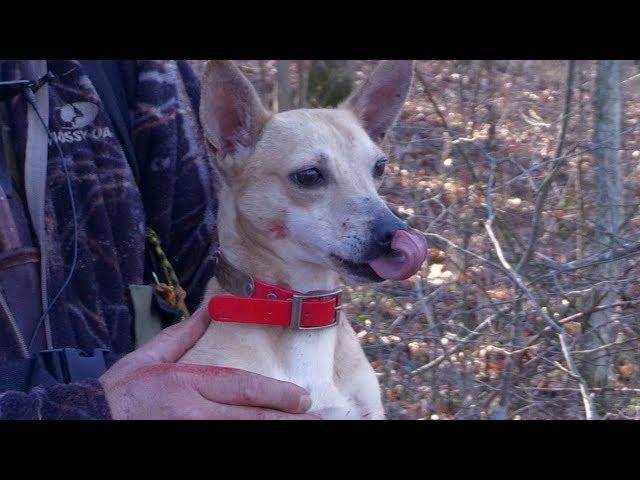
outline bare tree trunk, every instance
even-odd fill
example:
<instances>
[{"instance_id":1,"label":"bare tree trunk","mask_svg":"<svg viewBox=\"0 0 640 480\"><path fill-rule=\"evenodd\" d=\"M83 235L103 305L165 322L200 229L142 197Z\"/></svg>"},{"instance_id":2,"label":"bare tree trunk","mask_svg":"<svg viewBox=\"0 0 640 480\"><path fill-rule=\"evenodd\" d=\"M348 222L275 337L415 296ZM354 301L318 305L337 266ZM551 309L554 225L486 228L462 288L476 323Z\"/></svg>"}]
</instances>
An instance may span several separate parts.
<instances>
[{"instance_id":1,"label":"bare tree trunk","mask_svg":"<svg viewBox=\"0 0 640 480\"><path fill-rule=\"evenodd\" d=\"M261 95L262 99L265 104L268 104L267 99L267 69L266 60L260 60L258 61L260 76L259 91Z\"/></svg>"},{"instance_id":2,"label":"bare tree trunk","mask_svg":"<svg viewBox=\"0 0 640 480\"><path fill-rule=\"evenodd\" d=\"M576 193L578 204L578 221L576 235L576 258L581 260L585 255L584 238L586 234L586 214L584 201L583 188L584 182L582 164L583 160L582 156L578 156L576 160ZM586 76L583 68L580 69L579 84L578 122L580 129L576 135L581 135L583 130L582 126L586 124L584 108L584 98L587 91L585 87L585 80Z\"/></svg>"},{"instance_id":3,"label":"bare tree trunk","mask_svg":"<svg viewBox=\"0 0 640 480\"><path fill-rule=\"evenodd\" d=\"M521 258L516 268L518 270L522 269L533 255L537 244L542 221L542 213L544 209L546 199L553 181L560 168L564 164L564 159L561 155L564 147L566 132L569 121L573 87L573 83L575 67L575 60L568 60L565 92L565 101L562 118L558 135L558 140L554 155L554 162L549 173L545 178L539 189L536 200L536 207L531 236L529 244L526 251Z\"/></svg>"},{"instance_id":4,"label":"bare tree trunk","mask_svg":"<svg viewBox=\"0 0 640 480\"><path fill-rule=\"evenodd\" d=\"M621 112L620 61L600 60L597 64L597 68L594 99L594 138L595 150L593 155L596 190L595 207L595 227L592 251L597 252L614 248L617 243L616 237L623 217L621 168L619 153L620 146ZM587 349L600 347L611 342L611 309L594 312L589 318L586 345ZM592 387L607 387L611 361L610 356L599 351L586 360L585 374ZM592 290L590 305L615 303L618 295L616 285L605 283L604 287ZM598 265L594 273L599 281L615 281L619 273L619 260Z\"/></svg>"},{"instance_id":5,"label":"bare tree trunk","mask_svg":"<svg viewBox=\"0 0 640 480\"><path fill-rule=\"evenodd\" d=\"M307 98L308 78L306 64L307 66L307 61L303 60L297 60L297 67L299 83L298 88L298 108L305 108L307 105Z\"/></svg>"},{"instance_id":6,"label":"bare tree trunk","mask_svg":"<svg viewBox=\"0 0 640 480\"><path fill-rule=\"evenodd\" d=\"M278 104L276 110L280 112L291 109L293 103L292 100L292 91L289 76L289 72L290 60L278 60L277 63L277 100Z\"/></svg>"}]
</instances>

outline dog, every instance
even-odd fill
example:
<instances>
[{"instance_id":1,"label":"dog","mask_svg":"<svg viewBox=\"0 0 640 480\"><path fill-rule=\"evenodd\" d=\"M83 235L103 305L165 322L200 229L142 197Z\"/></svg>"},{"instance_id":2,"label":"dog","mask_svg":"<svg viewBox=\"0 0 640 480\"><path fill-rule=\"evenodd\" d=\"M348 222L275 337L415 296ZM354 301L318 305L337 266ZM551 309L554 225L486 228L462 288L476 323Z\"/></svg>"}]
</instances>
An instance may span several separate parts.
<instances>
[{"instance_id":1,"label":"dog","mask_svg":"<svg viewBox=\"0 0 640 480\"><path fill-rule=\"evenodd\" d=\"M412 82L413 61L381 61L367 80L335 109L300 109L271 114L265 109L251 83L232 61L208 61L202 79L200 120L216 172L220 258L215 277L208 283L204 299L214 320L197 344L181 358L181 362L239 368L297 384L308 390L313 403L310 411L326 419L384 419L384 412L378 380L340 306L339 282L361 283L408 278L418 270L428 254L424 235L410 228L392 213L378 193L387 160L380 144L402 109ZM313 323L315 315L322 320L321 328L301 328L305 318Z\"/></svg>"}]
</instances>

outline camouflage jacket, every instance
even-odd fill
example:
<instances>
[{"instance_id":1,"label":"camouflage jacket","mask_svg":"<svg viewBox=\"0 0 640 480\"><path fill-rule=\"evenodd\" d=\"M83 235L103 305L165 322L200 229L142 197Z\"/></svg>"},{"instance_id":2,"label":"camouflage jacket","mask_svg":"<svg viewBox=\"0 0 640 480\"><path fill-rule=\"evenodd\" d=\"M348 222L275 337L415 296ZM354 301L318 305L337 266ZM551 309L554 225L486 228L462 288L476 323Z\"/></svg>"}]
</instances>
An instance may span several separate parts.
<instances>
[{"instance_id":1,"label":"camouflage jacket","mask_svg":"<svg viewBox=\"0 0 640 480\"><path fill-rule=\"evenodd\" d=\"M49 87L49 127L66 156L78 215L79 247L77 265L70 283L50 313L53 347L105 348L123 355L134 348L133 311L128 292L128 285L143 283L145 238L144 228L147 224L156 231L187 295L187 305L191 311L201 300L206 283L213 273L213 256L216 246L215 215L216 207L211 168L207 158L198 118L199 87L197 79L187 63L182 61L119 61L127 89L133 146L140 166L141 184L137 186L111 122L94 87L78 61L48 61L48 68L58 77ZM0 392L0 418L109 418L109 409L98 381L87 381L48 387L37 387L28 392ZM68 272L72 257L73 225L65 176L57 149L50 141L45 207L48 266L48 298L57 293ZM26 103L17 95L7 102L8 120L17 165L23 165L26 139ZM26 208L19 194L4 195L0 193L0 216L12 215L22 247L35 245L33 232L24 221ZM18 339L7 316L0 310L0 363L20 357ZM22 78L18 61L5 61L2 65L2 81ZM16 245L3 245L1 232L9 225L10 218L0 218L0 264ZM8 304L13 299L4 291ZM30 338L31 332L24 331L24 338Z\"/></svg>"}]
</instances>

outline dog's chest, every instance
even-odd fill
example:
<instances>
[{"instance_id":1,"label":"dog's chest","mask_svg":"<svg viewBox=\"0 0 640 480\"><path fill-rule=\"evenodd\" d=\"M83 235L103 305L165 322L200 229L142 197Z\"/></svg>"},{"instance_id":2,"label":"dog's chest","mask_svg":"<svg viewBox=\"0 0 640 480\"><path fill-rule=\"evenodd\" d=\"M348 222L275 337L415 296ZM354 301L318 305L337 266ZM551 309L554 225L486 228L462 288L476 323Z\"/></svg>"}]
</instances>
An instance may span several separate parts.
<instances>
[{"instance_id":1,"label":"dog's chest","mask_svg":"<svg viewBox=\"0 0 640 480\"><path fill-rule=\"evenodd\" d=\"M183 362L222 366L242 369L299 385L309 391L312 399L311 413L316 413L326 419L359 419L379 418L383 416L378 382L355 338L344 338L353 331L343 325L333 328L312 332L292 331L249 325L213 324L198 342L180 361Z\"/></svg>"},{"instance_id":2,"label":"dog's chest","mask_svg":"<svg viewBox=\"0 0 640 480\"><path fill-rule=\"evenodd\" d=\"M349 389L345 390L344 385L336 375L336 369L344 369L344 365L336 365L336 342L337 329L332 329L319 332L305 332L290 343L291 348L285 355L285 360L282 364L281 379L301 386L310 392L312 400L312 413L316 413L325 419L361 418L364 413L356 400L350 393Z\"/></svg>"}]
</instances>

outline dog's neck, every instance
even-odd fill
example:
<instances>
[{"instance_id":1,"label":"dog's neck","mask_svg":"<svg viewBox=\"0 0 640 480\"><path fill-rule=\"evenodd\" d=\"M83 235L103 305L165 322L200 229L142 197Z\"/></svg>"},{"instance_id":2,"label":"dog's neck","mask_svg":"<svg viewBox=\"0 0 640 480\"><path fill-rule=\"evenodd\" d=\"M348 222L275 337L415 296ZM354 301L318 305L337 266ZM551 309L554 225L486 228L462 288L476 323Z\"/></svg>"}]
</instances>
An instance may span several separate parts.
<instances>
[{"instance_id":1,"label":"dog's neck","mask_svg":"<svg viewBox=\"0 0 640 480\"><path fill-rule=\"evenodd\" d=\"M228 262L236 268L249 275L266 282L289 288L302 293L317 290L333 290L339 286L339 276L329 268L317 264L284 257L277 254L269 245L269 241L251 226L238 210L228 190L219 194L218 226L220 250Z\"/></svg>"}]
</instances>

